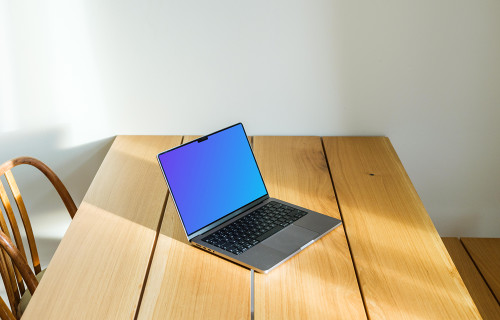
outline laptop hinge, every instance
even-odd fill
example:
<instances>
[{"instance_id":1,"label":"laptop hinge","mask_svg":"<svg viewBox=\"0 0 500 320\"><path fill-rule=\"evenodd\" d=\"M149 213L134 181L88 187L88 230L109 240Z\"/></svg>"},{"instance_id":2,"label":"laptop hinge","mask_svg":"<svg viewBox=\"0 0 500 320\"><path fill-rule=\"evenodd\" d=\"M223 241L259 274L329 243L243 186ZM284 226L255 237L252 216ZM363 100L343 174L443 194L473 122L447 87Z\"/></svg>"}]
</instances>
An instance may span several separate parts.
<instances>
[{"instance_id":1,"label":"laptop hinge","mask_svg":"<svg viewBox=\"0 0 500 320\"><path fill-rule=\"evenodd\" d=\"M263 196L238 209L227 215L208 225L188 236L188 240L190 241L194 238L207 232L208 232L242 213L260 204L271 197L267 194Z\"/></svg>"}]
</instances>

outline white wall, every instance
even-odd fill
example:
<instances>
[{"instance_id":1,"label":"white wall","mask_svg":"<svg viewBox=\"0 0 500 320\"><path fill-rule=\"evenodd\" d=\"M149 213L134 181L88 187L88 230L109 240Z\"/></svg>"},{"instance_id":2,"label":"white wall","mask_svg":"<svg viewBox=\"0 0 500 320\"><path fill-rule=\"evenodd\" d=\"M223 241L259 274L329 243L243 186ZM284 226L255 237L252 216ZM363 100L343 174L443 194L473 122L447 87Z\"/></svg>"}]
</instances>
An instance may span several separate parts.
<instances>
[{"instance_id":1,"label":"white wall","mask_svg":"<svg viewBox=\"0 0 500 320\"><path fill-rule=\"evenodd\" d=\"M386 135L391 139L440 234L448 236L500 236L500 79L500 2L495 0L351 1L306 0L268 1L200 0L167 1L153 0L88 1L78 0L16 1L0 0L0 162L18 155L34 155L55 168L79 204L110 144L110 137L117 134L204 134L241 120L250 135ZM26 197L35 196L30 206L39 211L34 222L45 239L60 238L70 220L61 212L51 213L53 194L42 190L41 177L28 179Z\"/></svg>"}]
</instances>

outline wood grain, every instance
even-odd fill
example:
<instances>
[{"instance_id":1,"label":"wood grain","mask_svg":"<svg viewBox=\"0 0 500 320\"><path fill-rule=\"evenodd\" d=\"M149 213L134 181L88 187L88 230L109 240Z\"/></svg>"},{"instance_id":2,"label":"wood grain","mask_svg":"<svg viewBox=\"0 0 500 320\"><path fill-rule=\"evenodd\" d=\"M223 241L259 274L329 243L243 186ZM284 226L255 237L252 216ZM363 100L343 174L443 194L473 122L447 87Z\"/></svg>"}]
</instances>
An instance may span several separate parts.
<instances>
[{"instance_id":1,"label":"wood grain","mask_svg":"<svg viewBox=\"0 0 500 320\"><path fill-rule=\"evenodd\" d=\"M12 313L7 305L1 297L0 299L0 319L10 320L14 320L16 319Z\"/></svg>"},{"instance_id":2,"label":"wood grain","mask_svg":"<svg viewBox=\"0 0 500 320\"><path fill-rule=\"evenodd\" d=\"M60 197L67 209L72 219L77 209L77 208L71 196L62 182L56 174L46 164L39 160L31 157L19 157L7 161L0 165L0 175L2 175L10 169L19 165L25 164L33 166L40 170L52 184L58 193Z\"/></svg>"},{"instance_id":3,"label":"wood grain","mask_svg":"<svg viewBox=\"0 0 500 320\"><path fill-rule=\"evenodd\" d=\"M2 229L5 234L7 243L9 240L11 231L16 244L18 252L22 259L16 258L20 264L17 268L13 268L11 263L4 251L0 256L3 259L8 259L1 262L2 277L4 282L5 288L14 316L19 317L17 313L18 307L21 297L25 292L23 280L30 285L30 292L34 291L36 280L33 275L32 279L21 276L23 268L29 268L28 265L24 265L22 260L26 260L27 254L26 254L20 230L18 226L17 217L21 216L25 234L30 250L33 267L32 274L37 274L41 272L41 268L37 249L30 221L21 194L11 170L15 167L21 165L29 165L35 167L46 176L60 196L68 211L71 217L73 217L77 209L75 204L65 186L55 173L45 164L37 159L29 157L18 157L0 164L0 176L4 175L16 204L18 210L17 215L14 211L2 182L0 182L0 198L7 215L10 225L8 229L2 213L0 209L0 224Z\"/></svg>"},{"instance_id":4,"label":"wood grain","mask_svg":"<svg viewBox=\"0 0 500 320\"><path fill-rule=\"evenodd\" d=\"M158 241L140 309L138 319L250 319L250 273L247 269L181 242L160 234Z\"/></svg>"},{"instance_id":5,"label":"wood grain","mask_svg":"<svg viewBox=\"0 0 500 320\"><path fill-rule=\"evenodd\" d=\"M156 154L180 143L182 137L168 136L118 136L111 147L75 216L58 248L23 317L27 319L130 319L134 316L144 280L164 202L166 198L166 186L156 159Z\"/></svg>"},{"instance_id":6,"label":"wood grain","mask_svg":"<svg viewBox=\"0 0 500 320\"><path fill-rule=\"evenodd\" d=\"M469 255L458 238L442 238L444 244L463 280L481 315L484 320L493 319L491 320L499 319L500 315L500 306L474 264ZM498 277L500 273L496 273Z\"/></svg>"},{"instance_id":7,"label":"wood grain","mask_svg":"<svg viewBox=\"0 0 500 320\"><path fill-rule=\"evenodd\" d=\"M6 234L0 231L0 245L1 249L5 251L9 256L13 265L18 269L26 285L31 293L35 293L34 292L38 284L38 282L25 257L17 247Z\"/></svg>"},{"instance_id":8,"label":"wood grain","mask_svg":"<svg viewBox=\"0 0 500 320\"><path fill-rule=\"evenodd\" d=\"M139 312L139 319L250 319L250 271L235 264L193 247L189 244L174 204L169 194L169 196L145 291ZM199 136L186 136L183 141L187 142L197 138Z\"/></svg>"},{"instance_id":9,"label":"wood grain","mask_svg":"<svg viewBox=\"0 0 500 320\"><path fill-rule=\"evenodd\" d=\"M463 243L479 270L491 289L497 300L500 301L500 238L461 238L462 243Z\"/></svg>"},{"instance_id":10,"label":"wood grain","mask_svg":"<svg viewBox=\"0 0 500 320\"><path fill-rule=\"evenodd\" d=\"M323 140L350 245L367 310L369 319L481 319L478 311L435 228L402 165L388 138L380 137L328 137Z\"/></svg>"},{"instance_id":11,"label":"wood grain","mask_svg":"<svg viewBox=\"0 0 500 320\"><path fill-rule=\"evenodd\" d=\"M167 186L161 172L156 156L160 152L171 148L181 143L182 136L117 136L110 150L99 169L83 201L91 204L151 229L156 230L159 218L167 190ZM148 214L152 212L156 214Z\"/></svg>"},{"instance_id":12,"label":"wood grain","mask_svg":"<svg viewBox=\"0 0 500 320\"><path fill-rule=\"evenodd\" d=\"M41 272L40 262L37 248L34 236L28 214L22 196L12 173L9 169L5 174L6 179L9 185L18 208L19 214L22 220L28 244L30 251L33 268L35 274ZM68 201L73 202L71 196ZM73 217L76 210L75 210L72 215ZM21 246L17 248L21 250Z\"/></svg>"},{"instance_id":13,"label":"wood grain","mask_svg":"<svg viewBox=\"0 0 500 320\"><path fill-rule=\"evenodd\" d=\"M362 319L366 316L343 228L340 226L267 275L255 274L255 319ZM340 217L331 181L320 138L316 137L253 137L253 149L266 185L271 196L336 218Z\"/></svg>"}]
</instances>

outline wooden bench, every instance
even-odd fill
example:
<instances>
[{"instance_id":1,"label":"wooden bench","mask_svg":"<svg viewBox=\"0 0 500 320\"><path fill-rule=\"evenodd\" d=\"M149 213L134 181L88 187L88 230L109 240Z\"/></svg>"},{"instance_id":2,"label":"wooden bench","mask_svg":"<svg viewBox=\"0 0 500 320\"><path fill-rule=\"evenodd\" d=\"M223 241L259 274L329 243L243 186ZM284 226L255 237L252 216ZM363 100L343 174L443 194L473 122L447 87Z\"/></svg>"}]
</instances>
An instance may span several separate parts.
<instances>
[{"instance_id":1,"label":"wooden bench","mask_svg":"<svg viewBox=\"0 0 500 320\"><path fill-rule=\"evenodd\" d=\"M445 245L459 272L483 319L500 319L500 238L442 238Z\"/></svg>"}]
</instances>

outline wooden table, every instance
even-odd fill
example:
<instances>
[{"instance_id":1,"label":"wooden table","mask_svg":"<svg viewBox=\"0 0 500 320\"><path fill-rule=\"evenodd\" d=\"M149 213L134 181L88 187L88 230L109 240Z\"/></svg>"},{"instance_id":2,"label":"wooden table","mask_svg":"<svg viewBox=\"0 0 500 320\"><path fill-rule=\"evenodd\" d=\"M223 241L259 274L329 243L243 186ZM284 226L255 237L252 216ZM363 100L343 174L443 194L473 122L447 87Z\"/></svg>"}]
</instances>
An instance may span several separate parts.
<instances>
[{"instance_id":1,"label":"wooden table","mask_svg":"<svg viewBox=\"0 0 500 320\"><path fill-rule=\"evenodd\" d=\"M253 274L249 270L188 245L155 157L157 153L194 138L177 136L118 136L112 146L25 312L25 319L103 319L107 318L170 319L283 319L480 319L479 313L388 138L378 137L254 137L250 140L270 195L341 219L342 225L267 275Z\"/></svg>"}]
</instances>

